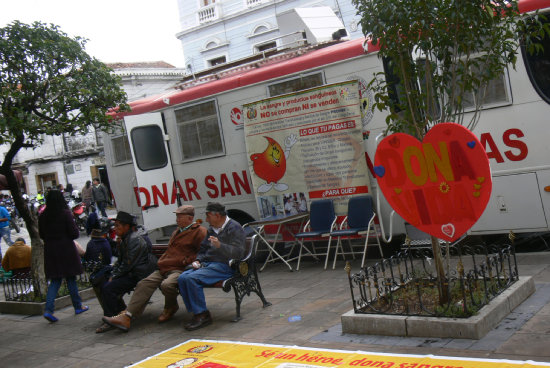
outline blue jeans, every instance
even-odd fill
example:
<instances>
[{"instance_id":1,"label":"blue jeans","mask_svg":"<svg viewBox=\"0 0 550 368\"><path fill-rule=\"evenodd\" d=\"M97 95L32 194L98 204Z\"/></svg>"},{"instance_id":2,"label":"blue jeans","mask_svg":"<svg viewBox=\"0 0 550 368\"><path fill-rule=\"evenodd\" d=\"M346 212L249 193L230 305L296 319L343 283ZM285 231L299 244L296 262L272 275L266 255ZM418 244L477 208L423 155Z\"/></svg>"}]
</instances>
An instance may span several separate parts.
<instances>
[{"instance_id":1,"label":"blue jeans","mask_svg":"<svg viewBox=\"0 0 550 368\"><path fill-rule=\"evenodd\" d=\"M204 312L207 310L203 287L205 286L212 285L219 281L227 279L233 275L233 271L227 264L219 262L203 262L201 268L189 270L182 273L178 278L178 282L179 290L188 312L190 312L196 315Z\"/></svg>"},{"instance_id":2,"label":"blue jeans","mask_svg":"<svg viewBox=\"0 0 550 368\"><path fill-rule=\"evenodd\" d=\"M49 313L53 314L55 307L54 303L60 287L62 280L61 278L55 278L51 279L47 292L46 300L45 313ZM81 303L81 299L79 294L75 276L65 278L67 285L71 298L73 306L75 309L81 309L82 305Z\"/></svg>"},{"instance_id":3,"label":"blue jeans","mask_svg":"<svg viewBox=\"0 0 550 368\"><path fill-rule=\"evenodd\" d=\"M11 230L9 224L8 226L2 227L0 229L0 234L1 238L3 238L7 245L10 246L14 243L13 242L11 239Z\"/></svg>"}]
</instances>

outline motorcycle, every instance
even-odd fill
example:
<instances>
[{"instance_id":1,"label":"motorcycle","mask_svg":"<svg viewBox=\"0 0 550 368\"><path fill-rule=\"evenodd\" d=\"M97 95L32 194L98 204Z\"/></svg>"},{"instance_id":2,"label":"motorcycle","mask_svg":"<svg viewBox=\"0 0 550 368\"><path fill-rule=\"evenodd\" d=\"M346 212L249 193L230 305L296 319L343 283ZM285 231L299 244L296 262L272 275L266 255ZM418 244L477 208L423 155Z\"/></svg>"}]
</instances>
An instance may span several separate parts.
<instances>
[{"instance_id":1,"label":"motorcycle","mask_svg":"<svg viewBox=\"0 0 550 368\"><path fill-rule=\"evenodd\" d=\"M80 231L86 231L86 225L88 217L87 213L86 212L86 207L85 203L81 202L76 203L72 198L69 202L69 206L75 219L77 225Z\"/></svg>"}]
</instances>

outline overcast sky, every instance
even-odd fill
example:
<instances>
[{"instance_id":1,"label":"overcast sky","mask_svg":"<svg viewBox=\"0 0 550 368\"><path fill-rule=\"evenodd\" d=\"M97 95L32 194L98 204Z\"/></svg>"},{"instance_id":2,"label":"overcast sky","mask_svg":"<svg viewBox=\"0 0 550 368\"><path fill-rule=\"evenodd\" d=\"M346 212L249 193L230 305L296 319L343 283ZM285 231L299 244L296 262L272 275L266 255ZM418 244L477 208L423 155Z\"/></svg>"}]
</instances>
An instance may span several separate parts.
<instances>
[{"instance_id":1,"label":"overcast sky","mask_svg":"<svg viewBox=\"0 0 550 368\"><path fill-rule=\"evenodd\" d=\"M185 66L181 44L174 35L180 31L179 14L176 0L87 0L3 0L0 5L0 28L16 20L29 24L35 21L56 24L66 33L72 36L79 36L89 39L85 50L91 55L106 63L113 62L157 61L162 60L178 67Z\"/></svg>"}]
</instances>

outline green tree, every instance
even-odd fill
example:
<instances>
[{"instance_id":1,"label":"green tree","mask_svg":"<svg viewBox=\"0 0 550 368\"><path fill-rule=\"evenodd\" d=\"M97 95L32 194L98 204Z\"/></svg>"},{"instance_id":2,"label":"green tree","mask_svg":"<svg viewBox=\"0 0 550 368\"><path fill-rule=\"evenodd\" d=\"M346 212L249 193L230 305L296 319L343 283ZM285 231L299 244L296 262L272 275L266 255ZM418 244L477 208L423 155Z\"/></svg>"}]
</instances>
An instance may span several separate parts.
<instances>
[{"instance_id":1,"label":"green tree","mask_svg":"<svg viewBox=\"0 0 550 368\"><path fill-rule=\"evenodd\" d=\"M71 38L56 26L37 22L30 25L15 21L0 30L0 144L8 144L10 147L0 167L0 174L5 175L16 206L24 220L31 239L32 251L32 268L35 294L43 298L46 288L43 261L43 243L38 235L37 219L29 211L23 201L20 189L12 170L12 161L21 148L32 148L41 144L43 135L86 134L91 127L102 130L109 130L113 124L106 114L110 108L117 106L122 110L128 110L126 94L121 88L120 80L103 63L87 54L84 49L86 40L80 37Z\"/></svg>"},{"instance_id":2,"label":"green tree","mask_svg":"<svg viewBox=\"0 0 550 368\"><path fill-rule=\"evenodd\" d=\"M501 76L508 64L514 68L519 47L523 44L530 53L541 50L540 39L550 32L547 23L543 26L537 14L527 16L519 13L517 0L352 0L360 15L363 32L380 48L378 55L386 65L385 72L375 76L370 85L375 94L375 107L388 113L386 120L389 132L402 132L410 134L421 140L431 125L443 122L453 122L465 125L468 129L473 130L478 122L489 82ZM444 285L444 269L438 240L432 236L432 243L440 284L441 302L447 297ZM473 112L466 115L464 110L468 102L469 108L473 103Z\"/></svg>"}]
</instances>

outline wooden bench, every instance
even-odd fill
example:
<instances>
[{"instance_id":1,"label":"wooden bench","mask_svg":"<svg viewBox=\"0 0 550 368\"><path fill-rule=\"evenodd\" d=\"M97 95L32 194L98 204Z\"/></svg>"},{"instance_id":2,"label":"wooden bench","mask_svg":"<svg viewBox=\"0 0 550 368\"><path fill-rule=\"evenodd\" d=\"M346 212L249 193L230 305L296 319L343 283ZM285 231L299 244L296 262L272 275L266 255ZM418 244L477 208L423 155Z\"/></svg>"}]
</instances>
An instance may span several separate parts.
<instances>
[{"instance_id":1,"label":"wooden bench","mask_svg":"<svg viewBox=\"0 0 550 368\"><path fill-rule=\"evenodd\" d=\"M228 292L233 289L235 295L236 309L236 317L231 321L236 322L241 319L240 308L243 297L249 295L253 292L257 294L261 300L264 308L272 305L265 298L261 289L256 266L255 258L256 250L258 245L257 234L246 239L245 247L246 251L244 259L238 260L230 260L229 264L234 272L233 276L225 280L220 281L213 285L205 286L209 288L221 288L223 291ZM152 253L158 258L162 257L168 246L167 244L153 244Z\"/></svg>"}]
</instances>

